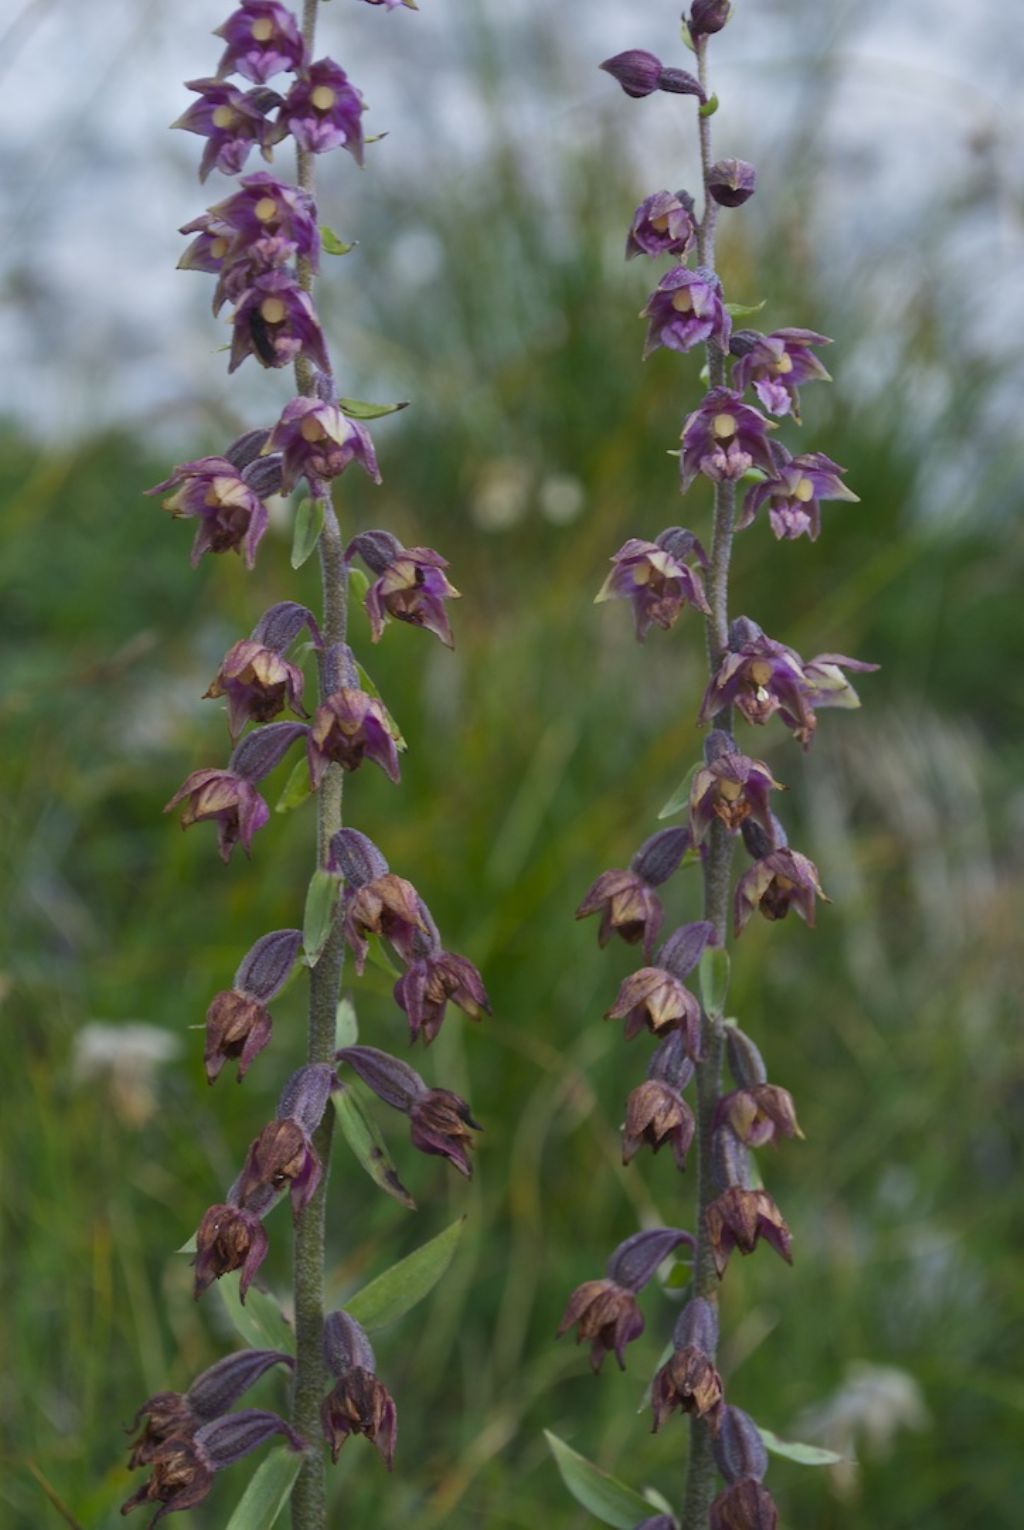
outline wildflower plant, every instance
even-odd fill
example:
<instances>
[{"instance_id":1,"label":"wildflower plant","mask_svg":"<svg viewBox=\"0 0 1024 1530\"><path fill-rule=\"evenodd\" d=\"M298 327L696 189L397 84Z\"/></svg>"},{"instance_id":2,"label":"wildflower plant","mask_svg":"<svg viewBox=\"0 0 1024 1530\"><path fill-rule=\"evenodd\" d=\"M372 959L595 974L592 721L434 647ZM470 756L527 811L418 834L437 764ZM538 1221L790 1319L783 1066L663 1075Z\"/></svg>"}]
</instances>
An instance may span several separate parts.
<instances>
[{"instance_id":1,"label":"wildflower plant","mask_svg":"<svg viewBox=\"0 0 1024 1530\"><path fill-rule=\"evenodd\" d=\"M713 160L711 125L719 101L709 90L709 59L732 11L730 0L694 0L682 33L696 60L696 73L664 66L654 54L634 49L601 65L632 99L664 93L694 97L702 180L702 206L687 192L655 191L643 199L629 226L626 255L670 260L644 308L646 350L704 351L706 389L681 424L679 486L686 497L703 480L712 486L711 532L672 526L649 538L635 534L616 554L598 600L628 600L638 637L703 618L709 677L698 720L707 727L703 756L659 816L687 815L684 826L664 828L645 841L627 867L605 871L584 896L576 917L600 914L599 944L616 936L641 950L644 964L625 980L606 1017L624 1021L627 1041L648 1030L658 1043L624 1107L623 1160L668 1146L676 1170L691 1168L696 1194L693 1231L646 1229L613 1252L605 1278L587 1281L570 1297L560 1329L590 1343L595 1370L610 1352L623 1367L626 1347L645 1327L638 1295L675 1248L692 1249L692 1279L649 1395L656 1432L677 1412L690 1419L689 1459L681 1515L662 1498L648 1503L550 1437L562 1475L579 1498L613 1525L628 1526L632 1498L636 1524L668 1530L774 1530L778 1512L764 1483L769 1435L729 1399L717 1366L719 1289L734 1255L747 1256L762 1242L790 1263L792 1234L753 1162L752 1150L802 1136L790 1093L769 1080L760 1049L725 1012L731 966L727 946L756 914L777 921L792 911L813 927L817 899L825 899L814 864L790 846L773 806L781 783L733 728L782 723L806 751L814 739L819 709L860 704L847 674L877 667L830 652L807 660L745 616L729 619L730 563L735 534L817 539L828 501L854 501L840 466L822 453L783 445L776 430L800 425L800 388L829 378L818 356L827 338L803 327L763 333L735 325L745 311L727 301L715 263L716 225L722 209L738 208L756 191L756 171L744 160ZM702 867L703 917L664 936L663 885L687 862ZM734 854L740 843L751 863L733 882Z\"/></svg>"},{"instance_id":2,"label":"wildflower plant","mask_svg":"<svg viewBox=\"0 0 1024 1530\"><path fill-rule=\"evenodd\" d=\"M394 996L415 1041L433 1042L450 1002L477 1020L490 1008L481 977L469 959L445 950L428 906L367 835L341 822L345 777L372 763L397 784L404 742L388 709L348 643L349 594L363 594L373 643L391 620L428 630L452 646L446 603L456 595L439 552L404 545L388 530L360 530L345 543L333 501L334 483L354 466L381 481L368 422L400 408L340 397L313 293L323 251L346 253L338 238L317 222L316 157L340 147L362 166L364 98L335 60L316 57L319 0L305 0L301 18L276 0L243 0L217 31L225 46L214 76L188 84L197 98L175 125L205 138L199 180L216 170L241 178L237 187L184 227L191 238L180 265L215 276L214 313L230 312L229 373L248 363L274 372L294 368L295 396L283 398L276 423L250 431L215 455L180 464L153 490L172 517L195 521L191 560L234 552L252 569L269 523L268 497L296 494L292 567L318 555L324 599L319 613L283 598L230 646L205 693L225 708L231 751L225 763L194 769L168 803L185 827L209 821L225 863L239 845L247 857L271 813L262 782L288 755L299 754L278 806L283 811L316 797L316 861L306 897L303 927L262 934L240 962L230 987L213 996L206 1014L204 1064L209 1083L273 1066L275 1000L299 971L309 975L306 1063L282 1083L276 1115L253 1137L234 1181L201 1216L192 1249L196 1298L220 1281L245 1338L243 1303L259 1303L249 1329L281 1336L275 1349L243 1349L212 1366L183 1393L161 1392L139 1407L129 1465L150 1474L123 1507L153 1509L151 1523L203 1500L217 1473L275 1438L284 1446L262 1463L236 1523L269 1525L288 1500L295 1530L322 1530L326 1523L326 1452L335 1460L351 1435L365 1435L390 1470L397 1439L397 1406L377 1370L367 1328L396 1318L439 1277L452 1252L459 1223L404 1260L404 1278L388 1272L325 1317L324 1254L331 1144L336 1119L361 1166L399 1203L412 1206L383 1140L351 1084L356 1078L409 1119L412 1145L469 1175L475 1123L467 1103L380 1048L359 1045L353 1007L339 992L346 949L360 975L368 958L401 964ZM270 1215L286 1197L292 1210L294 1334L257 1279L271 1242L285 1231ZM270 1369L291 1379L290 1416L233 1406ZM288 138L295 144L296 173L246 169L254 148L268 161Z\"/></svg>"}]
</instances>

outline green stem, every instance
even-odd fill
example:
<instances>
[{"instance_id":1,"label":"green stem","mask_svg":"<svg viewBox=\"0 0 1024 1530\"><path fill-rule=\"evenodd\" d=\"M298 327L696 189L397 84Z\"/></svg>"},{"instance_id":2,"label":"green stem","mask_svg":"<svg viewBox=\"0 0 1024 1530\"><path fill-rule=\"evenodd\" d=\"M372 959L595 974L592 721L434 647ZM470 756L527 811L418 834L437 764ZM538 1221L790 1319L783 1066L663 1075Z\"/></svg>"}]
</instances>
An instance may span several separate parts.
<instances>
[{"instance_id":1,"label":"green stem","mask_svg":"<svg viewBox=\"0 0 1024 1530\"><path fill-rule=\"evenodd\" d=\"M717 1305L719 1283L705 1226L707 1209L716 1195L712 1155L714 1121L719 1095L725 1036L723 1023L705 1015L702 1024L702 1060L696 1068L698 1197L693 1292ZM711 614L706 620L706 646L710 675L716 673L728 644L728 584L735 517L735 483L726 480L715 484L712 539L706 588ZM683 1530L706 1530L717 1479L710 1430L704 1419L691 1419L691 1441L683 1505ZM713 924L723 946L727 938L733 840L718 821L711 828L704 871L704 918ZM701 265L714 272L717 205L708 193L708 176L712 161L710 117L698 117L704 198L702 216L698 229L698 257ZM712 340L706 345L710 387L723 386L725 379L725 352ZM697 40L698 77L707 95L707 37ZM731 735L731 711L716 718L716 726Z\"/></svg>"},{"instance_id":2,"label":"green stem","mask_svg":"<svg viewBox=\"0 0 1024 1530\"><path fill-rule=\"evenodd\" d=\"M328 1386L322 1350L326 1199L334 1121L334 1107L329 1103L313 1142L324 1170L320 1185L300 1218L295 1234L293 1274L296 1350L291 1422L311 1448L291 1495L292 1530L325 1530L327 1521L325 1459L319 1409ZM321 628L324 646L319 665L319 697L322 702L335 686L329 658L332 648L345 641L347 628L347 583L339 523L329 496L325 496L323 528L318 546L323 596ZM337 1010L345 945L337 922L310 977L307 1050L308 1064L330 1064L333 1059ZM317 795L317 865L325 866L331 838L342 826L343 771L337 764L330 765ZM298 183L311 194L315 192L314 155L297 150ZM318 0L304 0L303 31L309 53L313 57ZM315 376L308 362L300 356L295 367L297 390L306 397L315 394ZM313 290L313 273L308 260L299 261L299 282L307 292Z\"/></svg>"}]
</instances>

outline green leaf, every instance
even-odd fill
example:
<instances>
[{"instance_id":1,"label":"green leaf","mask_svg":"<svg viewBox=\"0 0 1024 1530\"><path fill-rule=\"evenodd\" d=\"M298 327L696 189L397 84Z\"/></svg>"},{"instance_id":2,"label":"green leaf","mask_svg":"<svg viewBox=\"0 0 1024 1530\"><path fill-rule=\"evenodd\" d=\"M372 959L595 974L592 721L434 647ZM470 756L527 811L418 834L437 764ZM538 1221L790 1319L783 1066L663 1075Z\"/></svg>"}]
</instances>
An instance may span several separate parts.
<instances>
[{"instance_id":1,"label":"green leaf","mask_svg":"<svg viewBox=\"0 0 1024 1530\"><path fill-rule=\"evenodd\" d=\"M641 1414L650 1406L651 1402L653 1382L654 1375L666 1364L674 1352L675 1347L670 1338L663 1348L651 1377L645 1385L641 1399L636 1411Z\"/></svg>"},{"instance_id":2,"label":"green leaf","mask_svg":"<svg viewBox=\"0 0 1024 1530\"><path fill-rule=\"evenodd\" d=\"M368 577L362 569L354 565L350 565L348 572L348 578L350 595L357 600L363 601L368 591L370 584Z\"/></svg>"},{"instance_id":3,"label":"green leaf","mask_svg":"<svg viewBox=\"0 0 1024 1530\"><path fill-rule=\"evenodd\" d=\"M571 1494L580 1504L604 1523L619 1530L630 1530L649 1515L650 1502L617 1479L604 1472L570 1447L552 1432L545 1430L544 1434L563 1481Z\"/></svg>"},{"instance_id":4,"label":"green leaf","mask_svg":"<svg viewBox=\"0 0 1024 1530\"><path fill-rule=\"evenodd\" d=\"M351 398L341 398L338 402L342 412L349 417L361 420L369 420L379 418L403 410L409 406L409 401L386 404L378 404Z\"/></svg>"},{"instance_id":5,"label":"green leaf","mask_svg":"<svg viewBox=\"0 0 1024 1530\"><path fill-rule=\"evenodd\" d=\"M808 1444L783 1440L770 1430L757 1425L758 1431L767 1450L771 1453L798 1463L811 1466L822 1466L839 1464L848 1458L831 1450Z\"/></svg>"},{"instance_id":6,"label":"green leaf","mask_svg":"<svg viewBox=\"0 0 1024 1530\"><path fill-rule=\"evenodd\" d=\"M706 118L712 116L718 109L720 103L716 94L712 94L705 103L698 108L699 115Z\"/></svg>"},{"instance_id":7,"label":"green leaf","mask_svg":"<svg viewBox=\"0 0 1024 1530\"><path fill-rule=\"evenodd\" d=\"M294 1335L276 1301L270 1295L254 1286L250 1286L243 1306L239 1293L240 1273L236 1272L222 1277L216 1285L232 1325L243 1339L252 1347L294 1352Z\"/></svg>"},{"instance_id":8,"label":"green leaf","mask_svg":"<svg viewBox=\"0 0 1024 1530\"><path fill-rule=\"evenodd\" d=\"M197 1251L197 1234L194 1232L183 1245L174 1252L186 1254L195 1254Z\"/></svg>"},{"instance_id":9,"label":"green leaf","mask_svg":"<svg viewBox=\"0 0 1024 1530\"><path fill-rule=\"evenodd\" d=\"M372 1281L344 1303L345 1310L369 1331L380 1329L396 1321L426 1296L443 1275L450 1264L463 1229L464 1218L460 1218L441 1233Z\"/></svg>"},{"instance_id":10,"label":"green leaf","mask_svg":"<svg viewBox=\"0 0 1024 1530\"><path fill-rule=\"evenodd\" d=\"M386 721L395 739L396 746L400 752L407 749L407 743L402 735L394 718L387 706L378 688L372 678L362 665L356 661L356 667L363 689L380 702L385 714Z\"/></svg>"},{"instance_id":11,"label":"green leaf","mask_svg":"<svg viewBox=\"0 0 1024 1530\"><path fill-rule=\"evenodd\" d=\"M322 247L325 253L337 256L344 256L356 248L358 241L346 243L341 240L334 230L327 226L321 226L320 231Z\"/></svg>"},{"instance_id":12,"label":"green leaf","mask_svg":"<svg viewBox=\"0 0 1024 1530\"><path fill-rule=\"evenodd\" d=\"M289 1500L293 1486L304 1464L304 1453L294 1451L286 1446L279 1446L269 1453L252 1476L227 1525L227 1530L271 1530Z\"/></svg>"},{"instance_id":13,"label":"green leaf","mask_svg":"<svg viewBox=\"0 0 1024 1530\"><path fill-rule=\"evenodd\" d=\"M696 49L689 26L684 18L681 23L681 40L690 52L696 52Z\"/></svg>"},{"instance_id":14,"label":"green leaf","mask_svg":"<svg viewBox=\"0 0 1024 1530\"><path fill-rule=\"evenodd\" d=\"M293 767L275 805L275 813L285 813L294 809L312 795L308 763L305 758L299 758Z\"/></svg>"},{"instance_id":15,"label":"green leaf","mask_svg":"<svg viewBox=\"0 0 1024 1530\"><path fill-rule=\"evenodd\" d=\"M376 1122L364 1110L354 1091L342 1084L333 1096L339 1128L358 1162L378 1186L407 1209L416 1210L415 1201L403 1185Z\"/></svg>"},{"instance_id":16,"label":"green leaf","mask_svg":"<svg viewBox=\"0 0 1024 1530\"><path fill-rule=\"evenodd\" d=\"M746 317L760 312L766 305L766 300L762 300L758 303L753 305L738 303L728 303L724 305L726 312L733 317Z\"/></svg>"},{"instance_id":17,"label":"green leaf","mask_svg":"<svg viewBox=\"0 0 1024 1530\"><path fill-rule=\"evenodd\" d=\"M698 974L703 1006L709 1016L718 1019L723 1016L730 980L730 958L727 950L720 946L707 946L701 955L698 968Z\"/></svg>"},{"instance_id":18,"label":"green leaf","mask_svg":"<svg viewBox=\"0 0 1024 1530\"><path fill-rule=\"evenodd\" d=\"M303 926L303 947L309 967L315 967L327 942L340 893L341 877L336 873L318 867L310 880L306 899Z\"/></svg>"},{"instance_id":19,"label":"green leaf","mask_svg":"<svg viewBox=\"0 0 1024 1530\"><path fill-rule=\"evenodd\" d=\"M325 507L322 499L311 499L307 497L302 499L296 513L290 562L293 569L298 569L307 561L317 546L323 527L325 516Z\"/></svg>"},{"instance_id":20,"label":"green leaf","mask_svg":"<svg viewBox=\"0 0 1024 1530\"><path fill-rule=\"evenodd\" d=\"M339 1050L344 1047L355 1045L358 1041L359 1030L357 1014L352 1000L346 996L338 1001L336 1012L335 1047Z\"/></svg>"},{"instance_id":21,"label":"green leaf","mask_svg":"<svg viewBox=\"0 0 1024 1530\"><path fill-rule=\"evenodd\" d=\"M692 779L698 767L694 763L656 816L661 820L674 816L688 804Z\"/></svg>"},{"instance_id":22,"label":"green leaf","mask_svg":"<svg viewBox=\"0 0 1024 1530\"><path fill-rule=\"evenodd\" d=\"M662 1493L652 1487L645 1487L643 1495L647 1502L660 1512L674 1518L675 1512L672 1506Z\"/></svg>"}]
</instances>

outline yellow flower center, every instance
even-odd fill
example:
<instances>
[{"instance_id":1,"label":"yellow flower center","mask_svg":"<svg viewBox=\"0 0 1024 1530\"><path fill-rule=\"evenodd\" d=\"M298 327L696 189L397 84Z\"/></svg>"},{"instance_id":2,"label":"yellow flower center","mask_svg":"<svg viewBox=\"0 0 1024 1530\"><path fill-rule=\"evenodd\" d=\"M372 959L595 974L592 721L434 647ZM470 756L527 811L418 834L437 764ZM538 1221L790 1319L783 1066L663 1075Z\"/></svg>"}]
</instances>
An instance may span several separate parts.
<instances>
[{"instance_id":1,"label":"yellow flower center","mask_svg":"<svg viewBox=\"0 0 1024 1530\"><path fill-rule=\"evenodd\" d=\"M257 42L267 42L274 36L274 22L269 18L261 18L254 21L251 26L251 36Z\"/></svg>"},{"instance_id":2,"label":"yellow flower center","mask_svg":"<svg viewBox=\"0 0 1024 1530\"><path fill-rule=\"evenodd\" d=\"M651 219L651 227L661 233L667 233L669 224L669 214L664 214Z\"/></svg>"},{"instance_id":3,"label":"yellow flower center","mask_svg":"<svg viewBox=\"0 0 1024 1530\"><path fill-rule=\"evenodd\" d=\"M314 415L308 415L303 420L300 427L300 435L308 442L313 443L323 439L325 433L322 424Z\"/></svg>"},{"instance_id":4,"label":"yellow flower center","mask_svg":"<svg viewBox=\"0 0 1024 1530\"><path fill-rule=\"evenodd\" d=\"M737 782L730 779L724 779L719 782L718 791L721 798L728 802L735 802L740 796L742 792L742 786Z\"/></svg>"},{"instance_id":5,"label":"yellow flower center","mask_svg":"<svg viewBox=\"0 0 1024 1530\"><path fill-rule=\"evenodd\" d=\"M693 311L693 300L690 288L684 287L675 292L672 297L671 302L672 307L679 313L688 313Z\"/></svg>"},{"instance_id":6,"label":"yellow flower center","mask_svg":"<svg viewBox=\"0 0 1024 1530\"><path fill-rule=\"evenodd\" d=\"M764 687L771 676L772 670L770 663L762 659L756 659L750 664L749 671L750 680L758 687Z\"/></svg>"},{"instance_id":7,"label":"yellow flower center","mask_svg":"<svg viewBox=\"0 0 1024 1530\"><path fill-rule=\"evenodd\" d=\"M262 318L269 324L278 324L284 319L286 312L285 303L278 297L266 297L260 305L259 311Z\"/></svg>"},{"instance_id":8,"label":"yellow flower center","mask_svg":"<svg viewBox=\"0 0 1024 1530\"><path fill-rule=\"evenodd\" d=\"M212 115L212 125L219 129L227 129L235 125L237 118L237 114L231 106L226 104L216 107Z\"/></svg>"},{"instance_id":9,"label":"yellow flower center","mask_svg":"<svg viewBox=\"0 0 1024 1530\"><path fill-rule=\"evenodd\" d=\"M222 259L226 253L228 248L228 240L222 236L216 238L211 242L210 251L212 258L217 259Z\"/></svg>"},{"instance_id":10,"label":"yellow flower center","mask_svg":"<svg viewBox=\"0 0 1024 1530\"><path fill-rule=\"evenodd\" d=\"M790 373L793 367L793 363L792 359L788 354L784 352L780 359L775 364L774 369L776 373L784 375Z\"/></svg>"},{"instance_id":11,"label":"yellow flower center","mask_svg":"<svg viewBox=\"0 0 1024 1530\"><path fill-rule=\"evenodd\" d=\"M712 424L712 431L715 437L722 440L729 438L735 435L737 427L737 422L734 416L728 413L720 413L714 417Z\"/></svg>"},{"instance_id":12,"label":"yellow flower center","mask_svg":"<svg viewBox=\"0 0 1024 1530\"><path fill-rule=\"evenodd\" d=\"M267 196L258 200L253 209L254 215L259 222L268 223L274 219L278 213L277 202L271 197Z\"/></svg>"},{"instance_id":13,"label":"yellow flower center","mask_svg":"<svg viewBox=\"0 0 1024 1530\"><path fill-rule=\"evenodd\" d=\"M806 503L813 499L814 495L814 486L811 480L806 477L801 477L798 482L793 492L793 496L802 503Z\"/></svg>"},{"instance_id":14,"label":"yellow flower center","mask_svg":"<svg viewBox=\"0 0 1024 1530\"><path fill-rule=\"evenodd\" d=\"M313 90L310 97L311 103L316 110L326 113L336 102L336 92L326 85L318 85Z\"/></svg>"}]
</instances>

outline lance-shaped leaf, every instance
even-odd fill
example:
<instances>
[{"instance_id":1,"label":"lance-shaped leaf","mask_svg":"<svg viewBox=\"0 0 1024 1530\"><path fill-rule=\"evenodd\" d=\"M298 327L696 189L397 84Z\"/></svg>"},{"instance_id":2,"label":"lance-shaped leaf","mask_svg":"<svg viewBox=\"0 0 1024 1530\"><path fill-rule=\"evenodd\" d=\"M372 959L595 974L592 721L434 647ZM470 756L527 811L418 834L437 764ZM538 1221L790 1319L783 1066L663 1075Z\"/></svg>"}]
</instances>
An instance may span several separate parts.
<instances>
[{"instance_id":1,"label":"lance-shaped leaf","mask_svg":"<svg viewBox=\"0 0 1024 1530\"><path fill-rule=\"evenodd\" d=\"M695 763L689 770L663 806L657 815L659 820L670 818L687 806L689 802L692 778L697 768Z\"/></svg>"},{"instance_id":2,"label":"lance-shaped leaf","mask_svg":"<svg viewBox=\"0 0 1024 1530\"><path fill-rule=\"evenodd\" d=\"M607 1277L632 1292L637 1292L652 1278L661 1263L684 1242L695 1247L695 1241L690 1233L679 1229L645 1229L633 1235L618 1246L608 1260Z\"/></svg>"},{"instance_id":3,"label":"lance-shaped leaf","mask_svg":"<svg viewBox=\"0 0 1024 1530\"><path fill-rule=\"evenodd\" d=\"M649 1516L650 1502L625 1484L593 1464L550 1431L545 1430L544 1434L564 1483L576 1501L605 1524L617 1530L631 1530Z\"/></svg>"},{"instance_id":4,"label":"lance-shaped leaf","mask_svg":"<svg viewBox=\"0 0 1024 1530\"><path fill-rule=\"evenodd\" d=\"M293 541L290 560L292 568L297 570L305 563L315 550L322 532L326 513L324 500L306 497L301 500L296 512L293 534Z\"/></svg>"},{"instance_id":5,"label":"lance-shaped leaf","mask_svg":"<svg viewBox=\"0 0 1024 1530\"><path fill-rule=\"evenodd\" d=\"M403 410L408 407L409 400L388 404L378 404L350 398L341 398L338 402L342 413L352 418L363 420L379 418Z\"/></svg>"},{"instance_id":6,"label":"lance-shaped leaf","mask_svg":"<svg viewBox=\"0 0 1024 1530\"><path fill-rule=\"evenodd\" d=\"M341 878L335 873L318 867L314 872L308 887L304 914L303 935L303 946L308 964L311 968L316 966L327 942L336 910L341 887Z\"/></svg>"},{"instance_id":7,"label":"lance-shaped leaf","mask_svg":"<svg viewBox=\"0 0 1024 1530\"><path fill-rule=\"evenodd\" d=\"M295 809L312 795L312 791L307 760L303 758L296 762L275 804L275 812L284 813Z\"/></svg>"},{"instance_id":8,"label":"lance-shaped leaf","mask_svg":"<svg viewBox=\"0 0 1024 1530\"><path fill-rule=\"evenodd\" d=\"M240 964L234 978L234 988L266 1004L282 990L291 974L302 946L302 932L298 930L280 930L271 932L261 938L253 945Z\"/></svg>"},{"instance_id":9,"label":"lance-shaped leaf","mask_svg":"<svg viewBox=\"0 0 1024 1530\"><path fill-rule=\"evenodd\" d=\"M342 1084L335 1095L335 1106L338 1127L359 1163L379 1187L408 1209L415 1209L415 1202L400 1180L397 1170L376 1122L364 1111L353 1091Z\"/></svg>"},{"instance_id":10,"label":"lance-shaped leaf","mask_svg":"<svg viewBox=\"0 0 1024 1530\"><path fill-rule=\"evenodd\" d=\"M849 1459L834 1451L814 1445L783 1440L772 1431L761 1426L757 1426L762 1440L768 1452L800 1464L815 1466L835 1465Z\"/></svg>"},{"instance_id":11,"label":"lance-shaped leaf","mask_svg":"<svg viewBox=\"0 0 1024 1530\"><path fill-rule=\"evenodd\" d=\"M402 1316L426 1296L447 1271L462 1233L465 1218L460 1218L441 1233L395 1265L344 1302L345 1311L366 1329L372 1332L387 1326Z\"/></svg>"},{"instance_id":12,"label":"lance-shaped leaf","mask_svg":"<svg viewBox=\"0 0 1024 1530\"><path fill-rule=\"evenodd\" d=\"M343 256L352 251L357 245L358 241L344 242L333 229L328 226L320 226L321 247L325 253L336 256Z\"/></svg>"},{"instance_id":13,"label":"lance-shaped leaf","mask_svg":"<svg viewBox=\"0 0 1024 1530\"><path fill-rule=\"evenodd\" d=\"M294 1484L304 1464L303 1456L283 1445L272 1451L260 1464L251 1478L227 1525L227 1530L271 1530L288 1504Z\"/></svg>"},{"instance_id":14,"label":"lance-shaped leaf","mask_svg":"<svg viewBox=\"0 0 1024 1530\"><path fill-rule=\"evenodd\" d=\"M239 1273L235 1272L224 1276L216 1284L233 1327L246 1343L258 1349L290 1352L294 1350L294 1335L276 1301L269 1295L255 1286L250 1286L243 1306L239 1293Z\"/></svg>"},{"instance_id":15,"label":"lance-shaped leaf","mask_svg":"<svg viewBox=\"0 0 1024 1530\"><path fill-rule=\"evenodd\" d=\"M699 968L699 981L702 1000L706 1013L713 1018L720 1019L723 1015L730 981L730 959L727 950L720 946L708 946L700 957Z\"/></svg>"}]
</instances>

